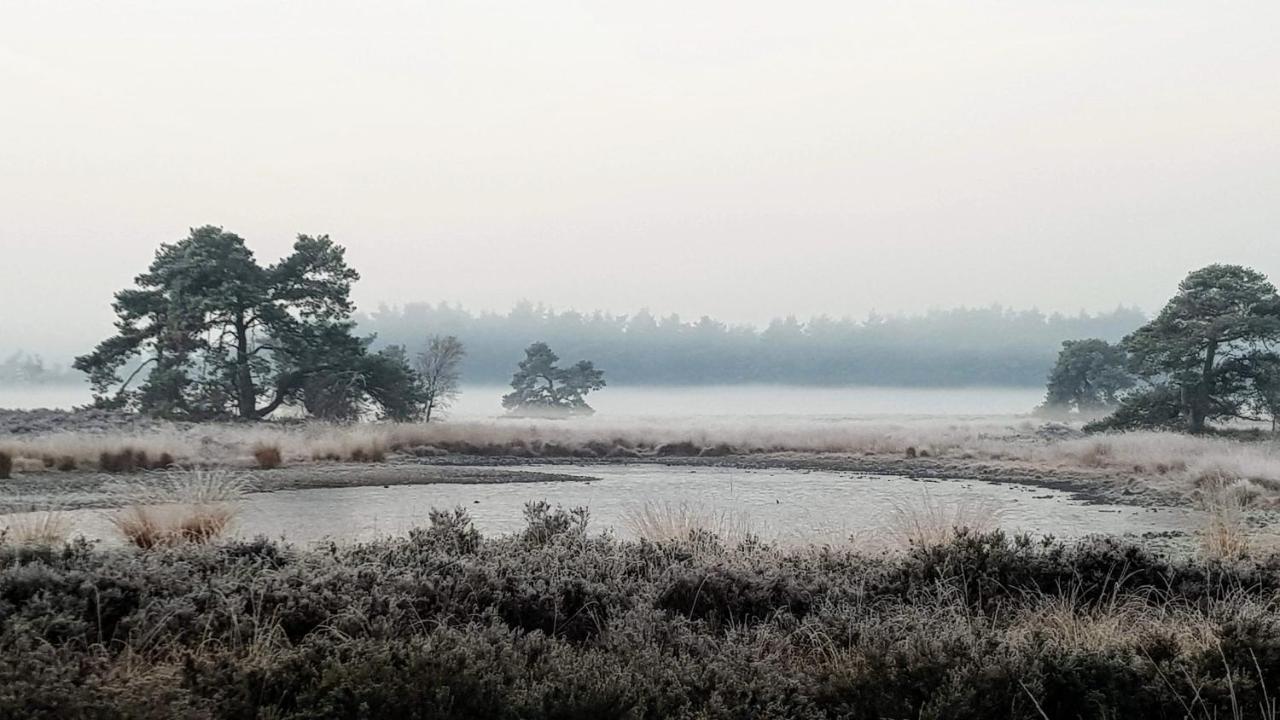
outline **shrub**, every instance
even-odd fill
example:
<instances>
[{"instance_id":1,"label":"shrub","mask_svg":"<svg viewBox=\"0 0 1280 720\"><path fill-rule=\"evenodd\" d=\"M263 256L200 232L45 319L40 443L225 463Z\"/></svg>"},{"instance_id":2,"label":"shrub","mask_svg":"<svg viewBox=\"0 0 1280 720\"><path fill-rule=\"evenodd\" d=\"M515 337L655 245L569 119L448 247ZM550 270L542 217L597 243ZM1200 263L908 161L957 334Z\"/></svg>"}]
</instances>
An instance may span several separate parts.
<instances>
[{"instance_id":1,"label":"shrub","mask_svg":"<svg viewBox=\"0 0 1280 720\"><path fill-rule=\"evenodd\" d=\"M809 613L821 591L817 586L806 587L794 576L784 571L745 570L726 567L715 567L704 570L691 570L679 573L661 590L656 602L656 608L681 614L694 619L714 618L729 623L758 622L775 614L784 612L801 618Z\"/></svg>"},{"instance_id":2,"label":"shrub","mask_svg":"<svg viewBox=\"0 0 1280 720\"><path fill-rule=\"evenodd\" d=\"M553 508L545 501L526 502L523 512L527 525L521 536L526 540L538 544L544 544L559 538L574 537L580 538L585 535L589 517L589 510L585 507L579 507L567 510L560 506Z\"/></svg>"},{"instance_id":3,"label":"shrub","mask_svg":"<svg viewBox=\"0 0 1280 720\"><path fill-rule=\"evenodd\" d=\"M279 467L282 463L282 454L279 446L269 445L257 445L253 450L253 456L257 464L260 469L271 469Z\"/></svg>"},{"instance_id":4,"label":"shrub","mask_svg":"<svg viewBox=\"0 0 1280 720\"><path fill-rule=\"evenodd\" d=\"M354 462L366 463L379 463L385 461L386 457L386 452L384 448L375 445L366 448L362 447L358 447L352 450L350 454L350 460Z\"/></svg>"},{"instance_id":5,"label":"shrub","mask_svg":"<svg viewBox=\"0 0 1280 720\"><path fill-rule=\"evenodd\" d=\"M482 540L480 532L476 529L468 512L459 505L450 511L433 508L429 511L429 528L410 530L409 536L412 541L429 543L438 546L444 550L456 554L466 554L474 552Z\"/></svg>"},{"instance_id":6,"label":"shrub","mask_svg":"<svg viewBox=\"0 0 1280 720\"><path fill-rule=\"evenodd\" d=\"M530 518L553 533L481 539L462 510L432 512L431 525L404 539L297 549L259 538L215 546L186 543L142 553L100 548L78 540L58 548L0 547L0 717L212 717L663 718L783 717L1079 718L1265 717L1280 669L1279 560L1246 558L1229 563L1166 557L1117 539L1066 543L989 533L962 533L947 543L870 557L843 550L693 552L681 541L657 543L585 536L574 512L534 503Z\"/></svg>"},{"instance_id":7,"label":"shrub","mask_svg":"<svg viewBox=\"0 0 1280 720\"><path fill-rule=\"evenodd\" d=\"M167 468L174 464L174 459L169 453L165 452L152 459L146 451L126 447L114 452L104 451L100 454L98 465L102 472L123 474L136 472L142 470Z\"/></svg>"}]
</instances>

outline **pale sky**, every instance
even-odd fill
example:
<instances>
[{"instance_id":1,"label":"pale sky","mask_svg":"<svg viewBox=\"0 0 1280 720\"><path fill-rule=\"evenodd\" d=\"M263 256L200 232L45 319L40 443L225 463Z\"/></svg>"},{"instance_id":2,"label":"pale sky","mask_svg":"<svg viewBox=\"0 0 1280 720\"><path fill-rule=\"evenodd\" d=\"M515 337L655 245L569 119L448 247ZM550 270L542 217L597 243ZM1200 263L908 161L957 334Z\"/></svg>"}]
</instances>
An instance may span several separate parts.
<instances>
[{"instance_id":1,"label":"pale sky","mask_svg":"<svg viewBox=\"0 0 1280 720\"><path fill-rule=\"evenodd\" d=\"M459 302L470 308L505 310L521 298L581 310L676 312L758 323L782 314L862 315L992 303L1073 312L1133 304L1155 311L1188 270L1215 261L1252 265L1280 282L1280 3L1187 1L673 2L350 2L3 0L0 26L0 355L19 347L56 356L87 350L110 331L110 296L145 268L159 242L179 240L193 225L218 224L245 237L264 261L279 258L297 232L332 235L364 277L354 293L362 309L417 300Z\"/></svg>"}]
</instances>

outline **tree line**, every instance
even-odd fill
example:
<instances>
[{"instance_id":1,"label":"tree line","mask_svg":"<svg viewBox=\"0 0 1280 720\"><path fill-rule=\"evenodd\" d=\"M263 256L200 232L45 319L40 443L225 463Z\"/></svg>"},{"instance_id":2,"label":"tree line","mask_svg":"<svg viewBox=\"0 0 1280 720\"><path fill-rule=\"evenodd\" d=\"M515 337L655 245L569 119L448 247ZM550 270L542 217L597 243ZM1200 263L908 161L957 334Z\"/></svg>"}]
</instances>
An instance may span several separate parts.
<instances>
[{"instance_id":1,"label":"tree line","mask_svg":"<svg viewBox=\"0 0 1280 720\"><path fill-rule=\"evenodd\" d=\"M379 344L412 345L424 332L459 337L469 350L463 371L469 383L501 382L511 377L511 359L533 342L543 341L574 357L587 357L608 368L613 381L629 384L713 384L764 383L826 385L862 384L945 387L981 385L1034 387L1042 384L1064 338L1096 337L1115 342L1148 320L1138 309L1121 307L1109 313L1066 315L994 307L939 310L916 316L871 315L863 320L822 316L803 321L791 316L774 321L764 328L728 324L706 316L690 322L677 315L658 317L644 310L631 315L552 310L546 306L523 302L507 313L473 312L451 304L414 303L355 316L361 332L377 335Z\"/></svg>"},{"instance_id":2,"label":"tree line","mask_svg":"<svg viewBox=\"0 0 1280 720\"><path fill-rule=\"evenodd\" d=\"M1280 295L1263 274L1243 266L1216 264L1191 272L1158 315L1115 344L1096 338L1064 342L1048 383L1045 407L1090 413L1111 412L1086 427L1095 430L1150 428L1185 429L1196 434L1207 431L1215 421L1269 421L1274 431L1280 414Z\"/></svg>"}]
</instances>

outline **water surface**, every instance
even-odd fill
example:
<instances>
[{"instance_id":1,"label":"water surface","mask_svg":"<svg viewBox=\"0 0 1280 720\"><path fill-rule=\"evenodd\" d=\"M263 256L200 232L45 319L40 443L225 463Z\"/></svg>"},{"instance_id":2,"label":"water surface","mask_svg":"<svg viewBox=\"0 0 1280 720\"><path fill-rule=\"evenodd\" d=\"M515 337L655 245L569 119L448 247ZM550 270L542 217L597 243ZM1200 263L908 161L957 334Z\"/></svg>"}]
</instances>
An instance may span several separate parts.
<instances>
[{"instance_id":1,"label":"water surface","mask_svg":"<svg viewBox=\"0 0 1280 720\"><path fill-rule=\"evenodd\" d=\"M408 529L426 524L430 508L461 505L469 511L479 529L487 535L516 532L525 526L521 513L526 502L540 500L569 507L589 507L592 531L609 530L624 538L634 536L627 517L647 504L689 508L745 521L766 538L792 542L826 542L897 534L904 515L938 513L951 518L958 507L966 517L981 517L1004 529L1073 538L1091 534L1122 534L1191 529L1195 521L1189 511L1083 504L1064 492L1024 486L960 480L924 480L852 473L784 470L751 470L651 465L553 466L546 471L600 478L590 482L552 482L470 485L457 484L293 490L249 495L244 501L235 533L248 537L260 534L304 544L326 540L366 540L405 533ZM71 512L77 531L91 538L113 539L104 511Z\"/></svg>"}]
</instances>

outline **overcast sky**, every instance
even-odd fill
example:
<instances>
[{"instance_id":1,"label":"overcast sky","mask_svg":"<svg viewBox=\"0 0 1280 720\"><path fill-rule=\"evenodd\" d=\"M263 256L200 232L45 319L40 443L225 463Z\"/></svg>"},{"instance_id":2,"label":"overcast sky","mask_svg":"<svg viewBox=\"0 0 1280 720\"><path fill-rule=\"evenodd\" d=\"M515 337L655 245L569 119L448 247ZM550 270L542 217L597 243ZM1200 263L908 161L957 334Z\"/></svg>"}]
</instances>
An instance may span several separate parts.
<instances>
[{"instance_id":1,"label":"overcast sky","mask_svg":"<svg viewBox=\"0 0 1280 720\"><path fill-rule=\"evenodd\" d=\"M346 2L5 0L0 19L0 354L17 347L56 355L87 349L110 331L110 296L147 265L158 243L181 239L192 225L217 224L244 236L263 260L277 259L299 232L334 236L363 277L355 293L360 306L446 299L477 309L506 309L522 297L562 308L671 312L755 323L782 314L861 315L997 302L1047 310L1109 309L1122 303L1156 310L1187 270L1215 261L1249 264L1280 281L1280 2L1151 1L867 2L567 2Z\"/></svg>"}]
</instances>

